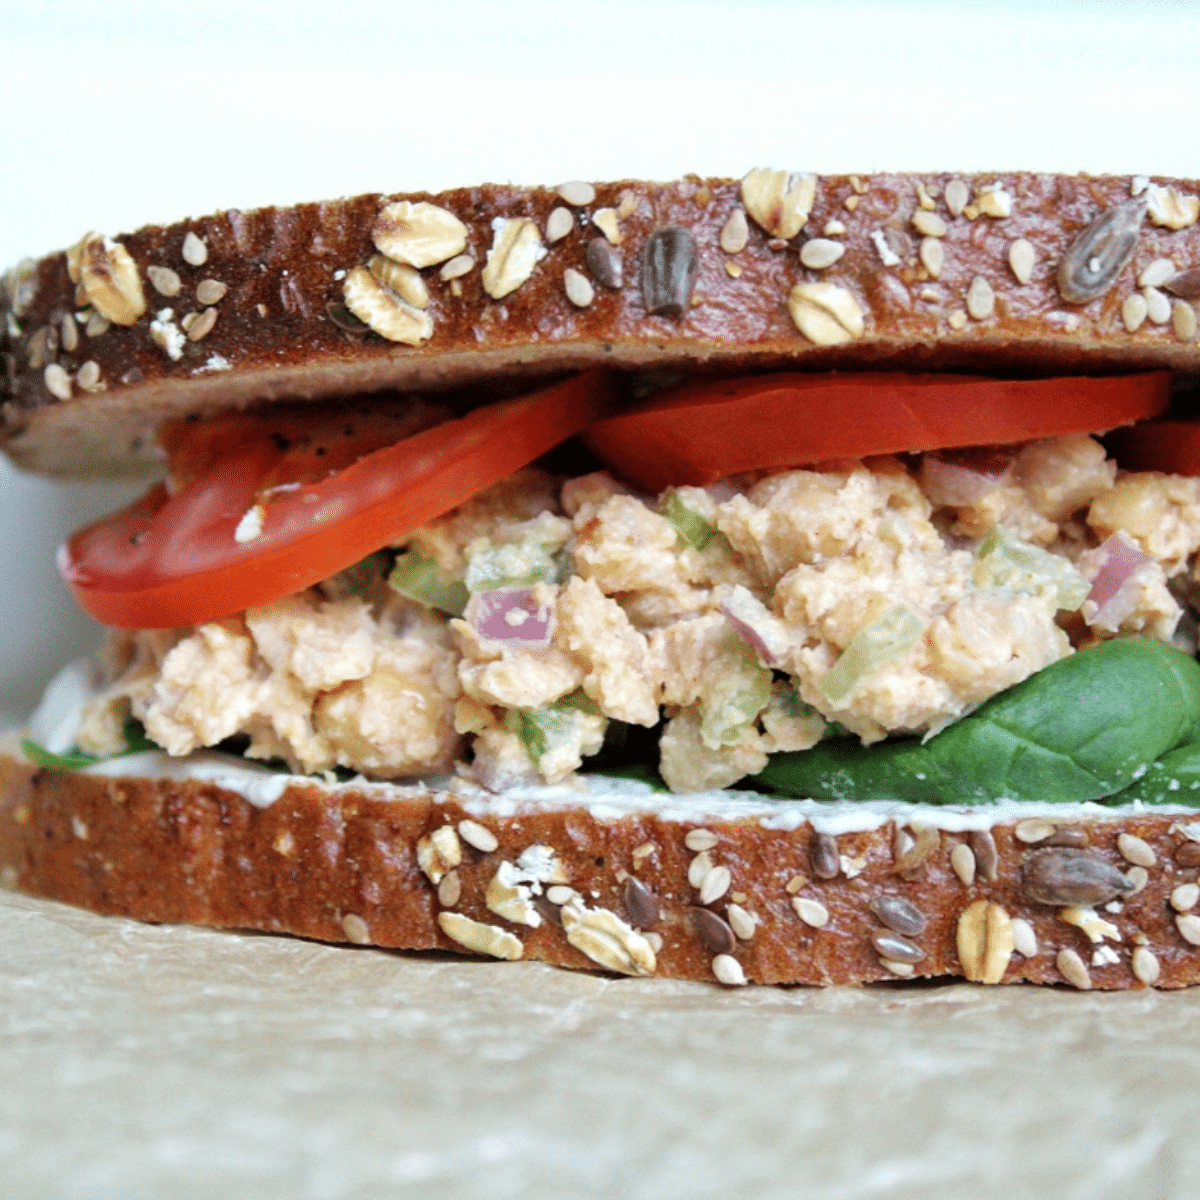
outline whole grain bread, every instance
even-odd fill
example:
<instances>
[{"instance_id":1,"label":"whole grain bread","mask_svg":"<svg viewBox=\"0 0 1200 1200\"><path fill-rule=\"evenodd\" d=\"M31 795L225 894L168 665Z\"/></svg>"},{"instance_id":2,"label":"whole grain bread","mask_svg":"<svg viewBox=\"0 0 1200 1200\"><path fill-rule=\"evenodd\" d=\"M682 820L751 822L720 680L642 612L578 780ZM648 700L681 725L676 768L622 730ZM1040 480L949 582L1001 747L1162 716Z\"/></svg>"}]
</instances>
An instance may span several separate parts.
<instances>
[{"instance_id":1,"label":"whole grain bread","mask_svg":"<svg viewBox=\"0 0 1200 1200\"><path fill-rule=\"evenodd\" d=\"M485 402L500 388L602 363L622 368L721 372L849 368L1096 374L1164 366L1191 377L1200 373L1194 301L1200 293L1200 187L1195 182L1044 174L803 176L760 170L740 181L691 177L668 183L619 182L542 188L491 185L431 195L370 195L327 203L222 213L91 242L93 287L78 279L81 248L17 266L4 277L0 341L6 365L0 443L23 467L63 476L146 471L154 462L152 431L162 419L284 397L322 399L372 390L468 389L467 403ZM362 268L389 242L386 215L401 200L430 204L462 223L461 248L423 268L387 276L413 303L398 309L418 344L383 337L347 313L347 289L363 282ZM95 281L121 267L132 274L136 304L109 295ZM1061 271L1074 254L1075 285Z\"/></svg>"},{"instance_id":2,"label":"whole grain bread","mask_svg":"<svg viewBox=\"0 0 1200 1200\"><path fill-rule=\"evenodd\" d=\"M467 797L374 785L329 787L297 779L265 808L210 782L68 774L37 768L11 749L0 760L0 881L99 912L148 920L288 933L335 942L541 960L570 968L741 984L849 984L910 978L965 977L983 983L1037 982L1086 988L1177 987L1200 982L1200 818L1168 813L1011 818L972 832L940 830L909 812L861 832L819 833L819 819L788 819L789 803L778 802L778 817L732 816L703 801L617 813L593 802L501 805L488 814Z\"/></svg>"}]
</instances>

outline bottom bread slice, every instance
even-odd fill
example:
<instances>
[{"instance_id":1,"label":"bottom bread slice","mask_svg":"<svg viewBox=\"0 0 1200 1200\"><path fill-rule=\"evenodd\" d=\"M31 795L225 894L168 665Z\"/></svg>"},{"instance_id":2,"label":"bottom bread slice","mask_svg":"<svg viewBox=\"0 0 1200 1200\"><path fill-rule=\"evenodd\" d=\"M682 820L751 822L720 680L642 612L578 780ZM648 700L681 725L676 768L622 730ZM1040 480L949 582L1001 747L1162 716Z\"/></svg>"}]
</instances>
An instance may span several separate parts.
<instances>
[{"instance_id":1,"label":"bottom bread slice","mask_svg":"<svg viewBox=\"0 0 1200 1200\"><path fill-rule=\"evenodd\" d=\"M850 984L904 978L958 976L986 983L1025 981L1110 989L1183 986L1200 981L1200 814L1172 813L1037 815L956 831L911 814L881 820L874 828L831 834L808 819L763 821L763 817L681 816L679 806L612 813L592 800L485 811L478 798L433 791L288 780L268 806L207 781L60 773L0 754L0 867L5 884L102 913L158 922L249 929L392 948L469 952L633 975L772 984Z\"/></svg>"}]
</instances>

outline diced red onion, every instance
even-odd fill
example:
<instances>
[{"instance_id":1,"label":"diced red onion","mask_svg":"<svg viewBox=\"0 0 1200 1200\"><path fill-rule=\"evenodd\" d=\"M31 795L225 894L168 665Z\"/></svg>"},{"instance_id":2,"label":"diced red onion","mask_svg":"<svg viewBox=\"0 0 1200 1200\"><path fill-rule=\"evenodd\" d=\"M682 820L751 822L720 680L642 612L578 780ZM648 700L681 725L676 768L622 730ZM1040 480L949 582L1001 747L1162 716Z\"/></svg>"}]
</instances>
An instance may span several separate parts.
<instances>
[{"instance_id":1,"label":"diced red onion","mask_svg":"<svg viewBox=\"0 0 1200 1200\"><path fill-rule=\"evenodd\" d=\"M975 447L924 454L921 469L921 486L928 496L936 505L960 506L973 504L1001 482L1011 471L1015 458L1007 452L991 447Z\"/></svg>"},{"instance_id":2,"label":"diced red onion","mask_svg":"<svg viewBox=\"0 0 1200 1200\"><path fill-rule=\"evenodd\" d=\"M738 585L720 605L720 609L741 640L755 652L763 664L770 667L780 667L785 660L789 646L789 639L780 621L745 587Z\"/></svg>"},{"instance_id":3,"label":"diced red onion","mask_svg":"<svg viewBox=\"0 0 1200 1200\"><path fill-rule=\"evenodd\" d=\"M1087 599L1089 606L1086 612L1092 612L1090 605L1095 605L1095 610L1087 620L1088 624L1114 630L1133 612L1137 601L1137 588L1126 586L1134 575L1146 564L1154 561L1153 557L1141 551L1126 534L1120 531L1107 539L1099 548L1104 557L1099 570L1093 579Z\"/></svg>"},{"instance_id":4,"label":"diced red onion","mask_svg":"<svg viewBox=\"0 0 1200 1200\"><path fill-rule=\"evenodd\" d=\"M534 601L532 589L505 587L478 593L472 597L465 615L481 637L492 640L518 643L525 648L544 648L550 645L553 627L553 613L551 607Z\"/></svg>"}]
</instances>

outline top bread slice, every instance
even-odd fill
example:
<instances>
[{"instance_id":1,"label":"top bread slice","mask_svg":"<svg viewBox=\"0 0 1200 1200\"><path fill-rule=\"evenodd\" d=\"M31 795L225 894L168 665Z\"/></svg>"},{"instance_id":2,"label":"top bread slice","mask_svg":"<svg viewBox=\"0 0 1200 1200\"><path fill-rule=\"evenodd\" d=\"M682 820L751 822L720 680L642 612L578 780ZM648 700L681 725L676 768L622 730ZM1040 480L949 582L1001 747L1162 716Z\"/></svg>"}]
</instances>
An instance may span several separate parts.
<instances>
[{"instance_id":1,"label":"top bread slice","mask_svg":"<svg viewBox=\"0 0 1200 1200\"><path fill-rule=\"evenodd\" d=\"M503 185L222 213L91 242L102 271L116 270L135 303L106 320L111 303L78 279L78 249L14 267L4 278L0 343L7 371L0 383L0 443L22 467L62 477L142 473L154 467L153 431L163 419L286 398L319 399L372 391L470 389L469 403L483 402L520 384L591 366L732 373L782 369L947 370L1026 374L1103 373L1167 367L1186 376L1200 374L1195 305L1200 292L1200 185L1192 181L1032 174L801 176L759 169L740 181L689 177L670 183L621 182L532 189ZM443 238L428 264L390 277L411 304L361 271L380 249L412 236L379 214L400 200L429 204L461 221L461 249ZM1060 267L1109 269L1079 247L1080 235L1124 205L1133 253L1093 299L1064 298ZM379 335L347 314L347 285L365 281L416 330L407 343Z\"/></svg>"}]
</instances>

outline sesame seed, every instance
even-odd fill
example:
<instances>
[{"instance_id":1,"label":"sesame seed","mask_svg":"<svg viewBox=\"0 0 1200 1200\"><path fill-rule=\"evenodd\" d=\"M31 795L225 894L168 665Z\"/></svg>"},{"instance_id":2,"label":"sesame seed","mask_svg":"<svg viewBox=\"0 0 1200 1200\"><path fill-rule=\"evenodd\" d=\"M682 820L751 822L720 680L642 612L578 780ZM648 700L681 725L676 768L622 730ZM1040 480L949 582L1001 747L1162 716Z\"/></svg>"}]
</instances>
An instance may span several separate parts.
<instances>
[{"instance_id":1,"label":"sesame seed","mask_svg":"<svg viewBox=\"0 0 1200 1200\"><path fill-rule=\"evenodd\" d=\"M689 884L694 888L699 888L707 875L714 865L711 856L708 851L703 851L695 856L690 863L687 875Z\"/></svg>"},{"instance_id":2,"label":"sesame seed","mask_svg":"<svg viewBox=\"0 0 1200 1200\"><path fill-rule=\"evenodd\" d=\"M182 247L182 256L185 262L196 267L203 265L207 261L208 251L205 242L194 233L189 231L185 236Z\"/></svg>"},{"instance_id":3,"label":"sesame seed","mask_svg":"<svg viewBox=\"0 0 1200 1200\"><path fill-rule=\"evenodd\" d=\"M945 221L934 212L918 209L913 215L911 223L915 230L922 235L940 239L946 235L948 228Z\"/></svg>"},{"instance_id":4,"label":"sesame seed","mask_svg":"<svg viewBox=\"0 0 1200 1200\"><path fill-rule=\"evenodd\" d=\"M700 886L700 900L702 904L711 904L724 895L728 890L731 884L731 873L728 867L721 865L716 865L707 872Z\"/></svg>"},{"instance_id":5,"label":"sesame seed","mask_svg":"<svg viewBox=\"0 0 1200 1200\"><path fill-rule=\"evenodd\" d=\"M1036 935L1031 924L1023 918L1012 918L1011 924L1013 937L1013 948L1024 957L1029 958L1037 955L1038 947Z\"/></svg>"},{"instance_id":6,"label":"sesame seed","mask_svg":"<svg viewBox=\"0 0 1200 1200\"><path fill-rule=\"evenodd\" d=\"M80 367L77 376L77 382L84 391L91 392L98 390L101 380L101 369L95 360L89 360Z\"/></svg>"},{"instance_id":7,"label":"sesame seed","mask_svg":"<svg viewBox=\"0 0 1200 1200\"><path fill-rule=\"evenodd\" d=\"M1139 293L1133 293L1122 303L1122 319L1128 332L1133 333L1139 329L1146 319L1148 312L1148 307L1145 297Z\"/></svg>"},{"instance_id":8,"label":"sesame seed","mask_svg":"<svg viewBox=\"0 0 1200 1200\"><path fill-rule=\"evenodd\" d=\"M1187 912L1194 908L1200 900L1200 886L1193 882L1178 885L1170 894L1170 905L1179 913Z\"/></svg>"},{"instance_id":9,"label":"sesame seed","mask_svg":"<svg viewBox=\"0 0 1200 1200\"><path fill-rule=\"evenodd\" d=\"M945 252L942 242L933 236L922 239L918 251L920 260L931 278L939 279L944 268Z\"/></svg>"},{"instance_id":10,"label":"sesame seed","mask_svg":"<svg viewBox=\"0 0 1200 1200\"><path fill-rule=\"evenodd\" d=\"M902 978L906 978L910 977L914 974L915 970L914 964L890 959L881 956L879 960L881 966L895 976Z\"/></svg>"},{"instance_id":11,"label":"sesame seed","mask_svg":"<svg viewBox=\"0 0 1200 1200\"><path fill-rule=\"evenodd\" d=\"M1176 299L1172 306L1172 324L1177 337L1182 341L1187 342L1195 340L1197 335L1197 318L1195 310L1186 300Z\"/></svg>"},{"instance_id":12,"label":"sesame seed","mask_svg":"<svg viewBox=\"0 0 1200 1200\"><path fill-rule=\"evenodd\" d=\"M845 246L838 242L823 238L815 238L804 243L800 250L800 261L806 267L813 270L824 270L838 261L845 254Z\"/></svg>"},{"instance_id":13,"label":"sesame seed","mask_svg":"<svg viewBox=\"0 0 1200 1200\"><path fill-rule=\"evenodd\" d=\"M152 285L159 294L165 297L172 297L178 295L182 287L182 283L178 274L173 269L155 265L151 265L146 268L146 273Z\"/></svg>"},{"instance_id":14,"label":"sesame seed","mask_svg":"<svg viewBox=\"0 0 1200 1200\"><path fill-rule=\"evenodd\" d=\"M1133 974L1141 982L1147 986L1153 986L1157 981L1160 975L1160 964L1158 959L1146 945L1139 945L1133 951L1131 963Z\"/></svg>"},{"instance_id":15,"label":"sesame seed","mask_svg":"<svg viewBox=\"0 0 1200 1200\"><path fill-rule=\"evenodd\" d=\"M753 938L756 928L756 923L752 915L738 903L731 903L726 910L727 921L737 937L742 940L748 941Z\"/></svg>"},{"instance_id":16,"label":"sesame seed","mask_svg":"<svg viewBox=\"0 0 1200 1200\"><path fill-rule=\"evenodd\" d=\"M575 218L569 209L559 206L552 210L547 220L545 230L546 241L552 244L561 240L570 234L575 227Z\"/></svg>"},{"instance_id":17,"label":"sesame seed","mask_svg":"<svg viewBox=\"0 0 1200 1200\"><path fill-rule=\"evenodd\" d=\"M207 278L198 284L195 291L196 300L202 305L212 305L217 303L228 293L228 288L225 283L211 278Z\"/></svg>"},{"instance_id":18,"label":"sesame seed","mask_svg":"<svg viewBox=\"0 0 1200 1200\"><path fill-rule=\"evenodd\" d=\"M1056 967L1064 979L1078 989L1083 990L1091 990L1092 982L1087 967L1080 956L1075 950L1067 948L1059 951L1056 957Z\"/></svg>"},{"instance_id":19,"label":"sesame seed","mask_svg":"<svg viewBox=\"0 0 1200 1200\"><path fill-rule=\"evenodd\" d=\"M1159 287L1177 273L1177 269L1173 261L1167 258L1158 258L1146 266L1139 275L1137 281L1139 287Z\"/></svg>"},{"instance_id":20,"label":"sesame seed","mask_svg":"<svg viewBox=\"0 0 1200 1200\"><path fill-rule=\"evenodd\" d=\"M341 921L342 928L348 940L353 943L361 945L368 945L371 941L368 925L362 917L355 914L345 914Z\"/></svg>"},{"instance_id":21,"label":"sesame seed","mask_svg":"<svg viewBox=\"0 0 1200 1200\"><path fill-rule=\"evenodd\" d=\"M1174 921L1181 936L1191 945L1200 946L1200 916L1188 913L1178 915Z\"/></svg>"},{"instance_id":22,"label":"sesame seed","mask_svg":"<svg viewBox=\"0 0 1200 1200\"><path fill-rule=\"evenodd\" d=\"M1147 305L1148 319L1155 324L1166 324L1171 318L1171 305L1166 295L1154 287L1145 287L1142 292Z\"/></svg>"},{"instance_id":23,"label":"sesame seed","mask_svg":"<svg viewBox=\"0 0 1200 1200\"><path fill-rule=\"evenodd\" d=\"M187 336L190 341L197 342L201 340L209 334L217 322L218 312L215 308L210 307L202 310L188 326L187 331Z\"/></svg>"},{"instance_id":24,"label":"sesame seed","mask_svg":"<svg viewBox=\"0 0 1200 1200\"><path fill-rule=\"evenodd\" d=\"M972 280L969 286L966 297L967 312L976 320L984 320L993 315L995 308L995 295L990 283L981 275L976 275Z\"/></svg>"},{"instance_id":25,"label":"sesame seed","mask_svg":"<svg viewBox=\"0 0 1200 1200\"><path fill-rule=\"evenodd\" d=\"M719 982L728 986L744 986L747 981L742 967L736 958L728 954L716 955L712 961L712 972Z\"/></svg>"},{"instance_id":26,"label":"sesame seed","mask_svg":"<svg viewBox=\"0 0 1200 1200\"><path fill-rule=\"evenodd\" d=\"M1031 280L1036 261L1036 252L1033 246L1027 239L1019 238L1010 243L1008 255L1008 261L1014 276L1020 284L1027 285Z\"/></svg>"},{"instance_id":27,"label":"sesame seed","mask_svg":"<svg viewBox=\"0 0 1200 1200\"><path fill-rule=\"evenodd\" d=\"M821 902L811 898L796 896L792 902L793 908L799 918L806 924L814 928L821 928L827 925L830 919L829 911Z\"/></svg>"},{"instance_id":28,"label":"sesame seed","mask_svg":"<svg viewBox=\"0 0 1200 1200\"><path fill-rule=\"evenodd\" d=\"M947 184L945 190L945 200L949 211L956 217L962 214L969 198L969 190L964 181L955 178Z\"/></svg>"},{"instance_id":29,"label":"sesame seed","mask_svg":"<svg viewBox=\"0 0 1200 1200\"><path fill-rule=\"evenodd\" d=\"M556 189L557 195L568 204L577 207L585 206L594 202L596 197L595 188L589 183L582 181L572 181L558 185Z\"/></svg>"},{"instance_id":30,"label":"sesame seed","mask_svg":"<svg viewBox=\"0 0 1200 1200\"><path fill-rule=\"evenodd\" d=\"M1141 838L1129 833L1121 833L1117 840L1117 848L1121 855L1132 864L1146 868L1153 867L1157 861L1155 853L1149 844Z\"/></svg>"},{"instance_id":31,"label":"sesame seed","mask_svg":"<svg viewBox=\"0 0 1200 1200\"><path fill-rule=\"evenodd\" d=\"M575 268L565 268L563 277L565 292L570 302L577 307L586 308L594 302L595 290L589 279Z\"/></svg>"},{"instance_id":32,"label":"sesame seed","mask_svg":"<svg viewBox=\"0 0 1200 1200\"><path fill-rule=\"evenodd\" d=\"M713 831L703 828L696 828L688 831L684 839L685 847L694 852L699 852L712 849L718 844L719 838Z\"/></svg>"},{"instance_id":33,"label":"sesame seed","mask_svg":"<svg viewBox=\"0 0 1200 1200\"><path fill-rule=\"evenodd\" d=\"M444 875L437 887L437 895L439 903L446 908L452 908L458 903L461 897L461 880L456 870L451 870Z\"/></svg>"},{"instance_id":34,"label":"sesame seed","mask_svg":"<svg viewBox=\"0 0 1200 1200\"><path fill-rule=\"evenodd\" d=\"M723 225L719 237L719 243L722 250L728 254L738 254L747 246L749 235L749 228L744 210L739 207L735 207Z\"/></svg>"},{"instance_id":35,"label":"sesame seed","mask_svg":"<svg viewBox=\"0 0 1200 1200\"><path fill-rule=\"evenodd\" d=\"M463 840L476 849L484 853L494 852L498 848L499 842L495 835L484 826L472 820L466 819L458 823L457 830Z\"/></svg>"},{"instance_id":36,"label":"sesame seed","mask_svg":"<svg viewBox=\"0 0 1200 1200\"><path fill-rule=\"evenodd\" d=\"M70 400L72 393L72 385L70 377L64 368L56 363L51 363L44 368L43 377L46 389L51 395L60 400Z\"/></svg>"},{"instance_id":37,"label":"sesame seed","mask_svg":"<svg viewBox=\"0 0 1200 1200\"><path fill-rule=\"evenodd\" d=\"M1043 841L1052 836L1055 831L1055 826L1050 822L1040 818L1031 818L1019 822L1015 828L1014 832L1017 839L1026 844L1036 844Z\"/></svg>"},{"instance_id":38,"label":"sesame seed","mask_svg":"<svg viewBox=\"0 0 1200 1200\"><path fill-rule=\"evenodd\" d=\"M974 881L976 870L975 854L966 843L958 843L952 850L950 856L951 866L961 883L965 886L970 886Z\"/></svg>"}]
</instances>

